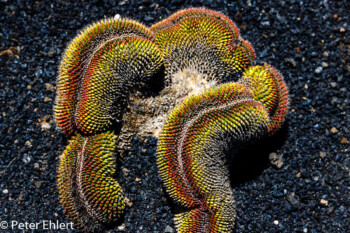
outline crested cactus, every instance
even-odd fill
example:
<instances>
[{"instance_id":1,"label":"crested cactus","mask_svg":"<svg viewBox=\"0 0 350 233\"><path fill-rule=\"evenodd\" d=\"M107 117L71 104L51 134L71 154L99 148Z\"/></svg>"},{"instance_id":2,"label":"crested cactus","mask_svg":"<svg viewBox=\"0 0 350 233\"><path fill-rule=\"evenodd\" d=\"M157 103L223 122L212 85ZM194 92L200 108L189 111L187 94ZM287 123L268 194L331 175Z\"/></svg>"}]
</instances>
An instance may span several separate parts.
<instances>
[{"instance_id":1,"label":"crested cactus","mask_svg":"<svg viewBox=\"0 0 350 233\"><path fill-rule=\"evenodd\" d=\"M115 171L113 160L117 137L113 131L114 123L121 121L130 93L154 78L158 74L164 72L168 86L184 90L174 95L170 92L160 93L167 99L176 99L175 103L179 103L175 108L163 113L165 121L159 136L157 152L157 162L160 176L169 195L181 208L181 212L175 214L174 221L178 232L231 232L236 216L234 196L230 183L228 166L232 153L243 146L253 142L265 135L273 135L282 125L288 110L288 92L281 74L269 64L254 65L255 53L251 44L242 38L236 25L224 15L214 11L203 9L186 9L178 12L148 29L139 23L126 19L112 20L104 20L87 27L72 41L63 55L58 78L58 94L56 99L55 114L57 125L64 133L73 136L61 157L58 175L58 187L61 201L66 213L83 231L89 232L102 230L105 224L114 222L123 214L125 205L122 188L112 177ZM226 79L238 75L242 76L237 82L221 83Z\"/></svg>"}]
</instances>

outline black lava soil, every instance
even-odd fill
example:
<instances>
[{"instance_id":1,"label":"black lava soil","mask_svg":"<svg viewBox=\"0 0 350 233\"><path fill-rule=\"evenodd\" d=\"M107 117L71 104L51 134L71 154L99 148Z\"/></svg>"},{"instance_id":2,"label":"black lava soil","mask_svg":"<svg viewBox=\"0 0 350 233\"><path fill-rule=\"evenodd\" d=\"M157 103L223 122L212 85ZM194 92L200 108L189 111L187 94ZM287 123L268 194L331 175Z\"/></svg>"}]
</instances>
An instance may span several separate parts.
<instances>
[{"instance_id":1,"label":"black lava soil","mask_svg":"<svg viewBox=\"0 0 350 233\"><path fill-rule=\"evenodd\" d=\"M56 79L60 58L68 42L76 35L78 30L92 22L119 14L142 22L149 26L180 9L192 7L204 7L222 12L237 23L243 37L251 42L256 51L259 61L266 61L281 71L289 88L291 101L287 123L278 135L242 151L234 159L232 169L232 183L237 203L237 217L234 232L350 232L350 160L349 156L350 126L350 3L346 0L301 1L297 0L243 1L212 0L202 1L163 0L155 3L149 0L39 1L13 0L0 0L0 208L0 221L6 221L10 227L0 232L21 232L18 228L10 229L12 221L34 223L47 220L69 223L57 198L56 179L59 158L69 139L56 128L53 116L53 101L55 97ZM133 137L131 149L120 163L118 179L130 201L123 221L109 232L174 232L173 209L163 190L156 166L156 139ZM58 232L58 230L44 230L39 226L39 230L25 230L25 232Z\"/></svg>"}]
</instances>

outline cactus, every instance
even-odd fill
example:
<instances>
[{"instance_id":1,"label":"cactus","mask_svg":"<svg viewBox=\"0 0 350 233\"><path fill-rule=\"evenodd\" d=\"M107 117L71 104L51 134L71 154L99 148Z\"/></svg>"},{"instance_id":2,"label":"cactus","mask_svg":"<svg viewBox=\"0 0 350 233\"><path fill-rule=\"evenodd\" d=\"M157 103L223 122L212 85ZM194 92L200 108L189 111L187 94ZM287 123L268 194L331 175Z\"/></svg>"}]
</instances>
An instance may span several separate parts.
<instances>
[{"instance_id":1,"label":"cactus","mask_svg":"<svg viewBox=\"0 0 350 233\"><path fill-rule=\"evenodd\" d=\"M242 38L236 25L224 15L210 10L194 8L180 11L166 19L148 28L134 21L126 19L100 21L82 30L69 45L63 56L59 72L55 114L57 125L63 132L72 137L61 158L58 175L58 186L61 202L67 215L81 229L86 232L101 231L106 225L119 219L124 212L125 205L122 188L113 178L114 171L114 152L117 137L115 133L114 124L120 122L130 94L134 89L139 89L159 74L164 73L168 86L179 78L191 82L200 80L197 84L209 82L208 88L200 89L195 92L190 91L184 96L161 93L168 98L178 98L179 105L167 112L167 119L160 134L157 149L157 162L159 174L170 197L181 207L181 211L175 214L174 221L178 232L229 232L233 229L236 216L235 203L232 188L230 184L228 167L232 154L243 146L253 142L266 135L273 135L282 125L288 110L288 92L281 74L274 68L266 63L255 65L255 53L251 44ZM226 79L231 80L240 74L241 78L235 82L223 83Z\"/></svg>"}]
</instances>

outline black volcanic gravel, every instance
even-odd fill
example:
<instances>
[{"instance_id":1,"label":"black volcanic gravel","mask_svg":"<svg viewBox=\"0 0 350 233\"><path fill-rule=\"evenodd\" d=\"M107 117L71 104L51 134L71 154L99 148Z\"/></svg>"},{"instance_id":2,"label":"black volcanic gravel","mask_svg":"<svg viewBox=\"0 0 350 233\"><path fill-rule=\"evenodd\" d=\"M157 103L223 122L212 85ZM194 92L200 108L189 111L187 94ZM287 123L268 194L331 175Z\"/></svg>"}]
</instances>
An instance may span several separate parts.
<instances>
[{"instance_id":1,"label":"black volcanic gravel","mask_svg":"<svg viewBox=\"0 0 350 233\"><path fill-rule=\"evenodd\" d=\"M53 121L52 107L55 96L55 83L60 57L68 42L76 35L77 31L93 21L118 14L135 19L150 25L181 9L192 7L205 7L222 12L238 24L243 37L249 40L255 48L259 60L268 62L283 73L290 92L291 106L286 125L279 135L242 152L235 157L232 169L232 178L237 204L237 218L234 232L350 232L350 160L349 156L350 126L350 4L348 0L299 1L295 0L265 1L228 1L224 0L162 1L155 3L149 0L139 1L131 0L51 1L0 0L0 208L0 221L37 222L48 220L68 222L59 203L56 180L59 157L67 144L67 137L58 132ZM110 232L173 232L172 207L164 192L156 167L156 140L152 138L134 138L131 149L120 163L118 178L130 202L123 221ZM3 232L20 232L8 229Z\"/></svg>"}]
</instances>

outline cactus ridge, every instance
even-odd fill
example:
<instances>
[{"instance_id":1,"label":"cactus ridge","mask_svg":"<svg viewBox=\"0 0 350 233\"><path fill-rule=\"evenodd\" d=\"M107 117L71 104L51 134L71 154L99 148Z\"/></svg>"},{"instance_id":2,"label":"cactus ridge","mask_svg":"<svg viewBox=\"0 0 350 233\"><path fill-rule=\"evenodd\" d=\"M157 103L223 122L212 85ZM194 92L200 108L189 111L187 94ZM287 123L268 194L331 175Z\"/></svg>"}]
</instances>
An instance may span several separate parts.
<instances>
[{"instance_id":1,"label":"cactus ridge","mask_svg":"<svg viewBox=\"0 0 350 233\"><path fill-rule=\"evenodd\" d=\"M138 87L149 80L160 69L161 63L161 57L160 52L152 42L146 39L135 36L124 36L124 37L107 41L93 56L85 74L80 95L80 100L77 106L75 115L77 128L84 133L95 133L108 128L112 123L111 118L116 120L120 118L121 111L130 92L133 88Z\"/></svg>"},{"instance_id":2,"label":"cactus ridge","mask_svg":"<svg viewBox=\"0 0 350 233\"><path fill-rule=\"evenodd\" d=\"M157 160L161 177L171 197L178 203L188 208L198 208L201 212L202 219L213 219L207 223L199 221L195 232L228 232L234 224L235 215L233 193L230 184L227 166L228 162L226 151L257 138L267 132L269 121L268 115L263 105L254 99L250 90L239 83L227 83L198 95L192 96L174 109L164 127L159 139ZM182 213L175 216L175 222L181 223L177 226L178 232L187 232L186 221L187 215Z\"/></svg>"},{"instance_id":3,"label":"cactus ridge","mask_svg":"<svg viewBox=\"0 0 350 233\"><path fill-rule=\"evenodd\" d=\"M249 42L241 38L238 30L235 24L225 16L217 12L199 8L195 8L181 11L153 26L151 28L155 35L157 47L162 51L167 74L171 75L178 71L186 68L190 68L211 78L220 80L224 77L240 72L253 63L255 59L255 52Z\"/></svg>"},{"instance_id":4,"label":"cactus ridge","mask_svg":"<svg viewBox=\"0 0 350 233\"><path fill-rule=\"evenodd\" d=\"M215 19L215 18L222 22L223 25L228 28L233 32L235 38L239 38L239 31L237 27L229 18L222 14L218 12L203 8L191 8L189 9L181 10L168 17L168 18L158 23L157 23L151 27L151 30L157 34L159 32L185 19L186 18L194 17L203 16L209 17Z\"/></svg>"},{"instance_id":5,"label":"cactus ridge","mask_svg":"<svg viewBox=\"0 0 350 233\"><path fill-rule=\"evenodd\" d=\"M54 111L57 127L72 138L61 156L58 171L58 186L60 201L68 217L84 232L98 232L103 230L107 224L116 222L125 212L125 202L122 188L113 177L116 170L114 161L117 136L112 125L121 121L131 93L142 88L159 74L164 73L169 86L179 78L187 82L177 82L173 87L184 88L174 96L166 92L162 93L166 99L171 97L179 103L176 107L165 113L166 119L159 137L157 149L157 164L160 176L169 195L182 210L173 216L177 232L191 233L220 232L232 232L236 216L234 196L229 177L229 164L233 155L238 149L255 141L266 135L271 135L281 128L287 114L289 105L288 91L281 74L274 68L266 63L255 65L256 56L252 45L240 36L237 26L227 17L217 12L199 8L193 8L180 11L149 28L129 19L109 19L100 21L85 28L71 41L62 58L57 84L58 88ZM222 83L233 79L237 74L241 77L235 82Z\"/></svg>"},{"instance_id":6,"label":"cactus ridge","mask_svg":"<svg viewBox=\"0 0 350 233\"><path fill-rule=\"evenodd\" d=\"M91 232L99 230L103 228L102 224L106 222L112 222L118 219L124 211L125 206L123 194L121 187L112 177L115 173L113 152L115 148L115 142L116 136L111 132L109 132L88 137L77 135L70 140L69 144L61 157L58 173L58 186L60 197L60 201L64 208L69 218L73 220L78 227L87 231ZM95 225L90 223L95 221Z\"/></svg>"},{"instance_id":7,"label":"cactus ridge","mask_svg":"<svg viewBox=\"0 0 350 233\"><path fill-rule=\"evenodd\" d=\"M162 63L159 49L153 44L154 36L148 29L139 23L126 19L117 20L111 19L100 21L89 26L84 29L75 37L66 50L62 58L57 82L58 84L58 91L54 110L56 122L59 128L66 134L71 135L77 130L84 134L91 134L100 132L108 128L113 121L117 121L119 118L114 116L121 111L121 102L125 101L125 97L135 86L139 86L150 78L154 73L158 71Z\"/></svg>"},{"instance_id":8,"label":"cactus ridge","mask_svg":"<svg viewBox=\"0 0 350 233\"><path fill-rule=\"evenodd\" d=\"M271 120L269 127L269 133L270 135L277 131L282 125L285 119L286 115L288 111L289 104L289 100L287 87L283 79L281 74L274 68L266 63L264 64L248 68L243 74L243 75L239 82L248 87L253 91L254 99L255 99L263 103L267 110L270 116Z\"/></svg>"}]
</instances>

